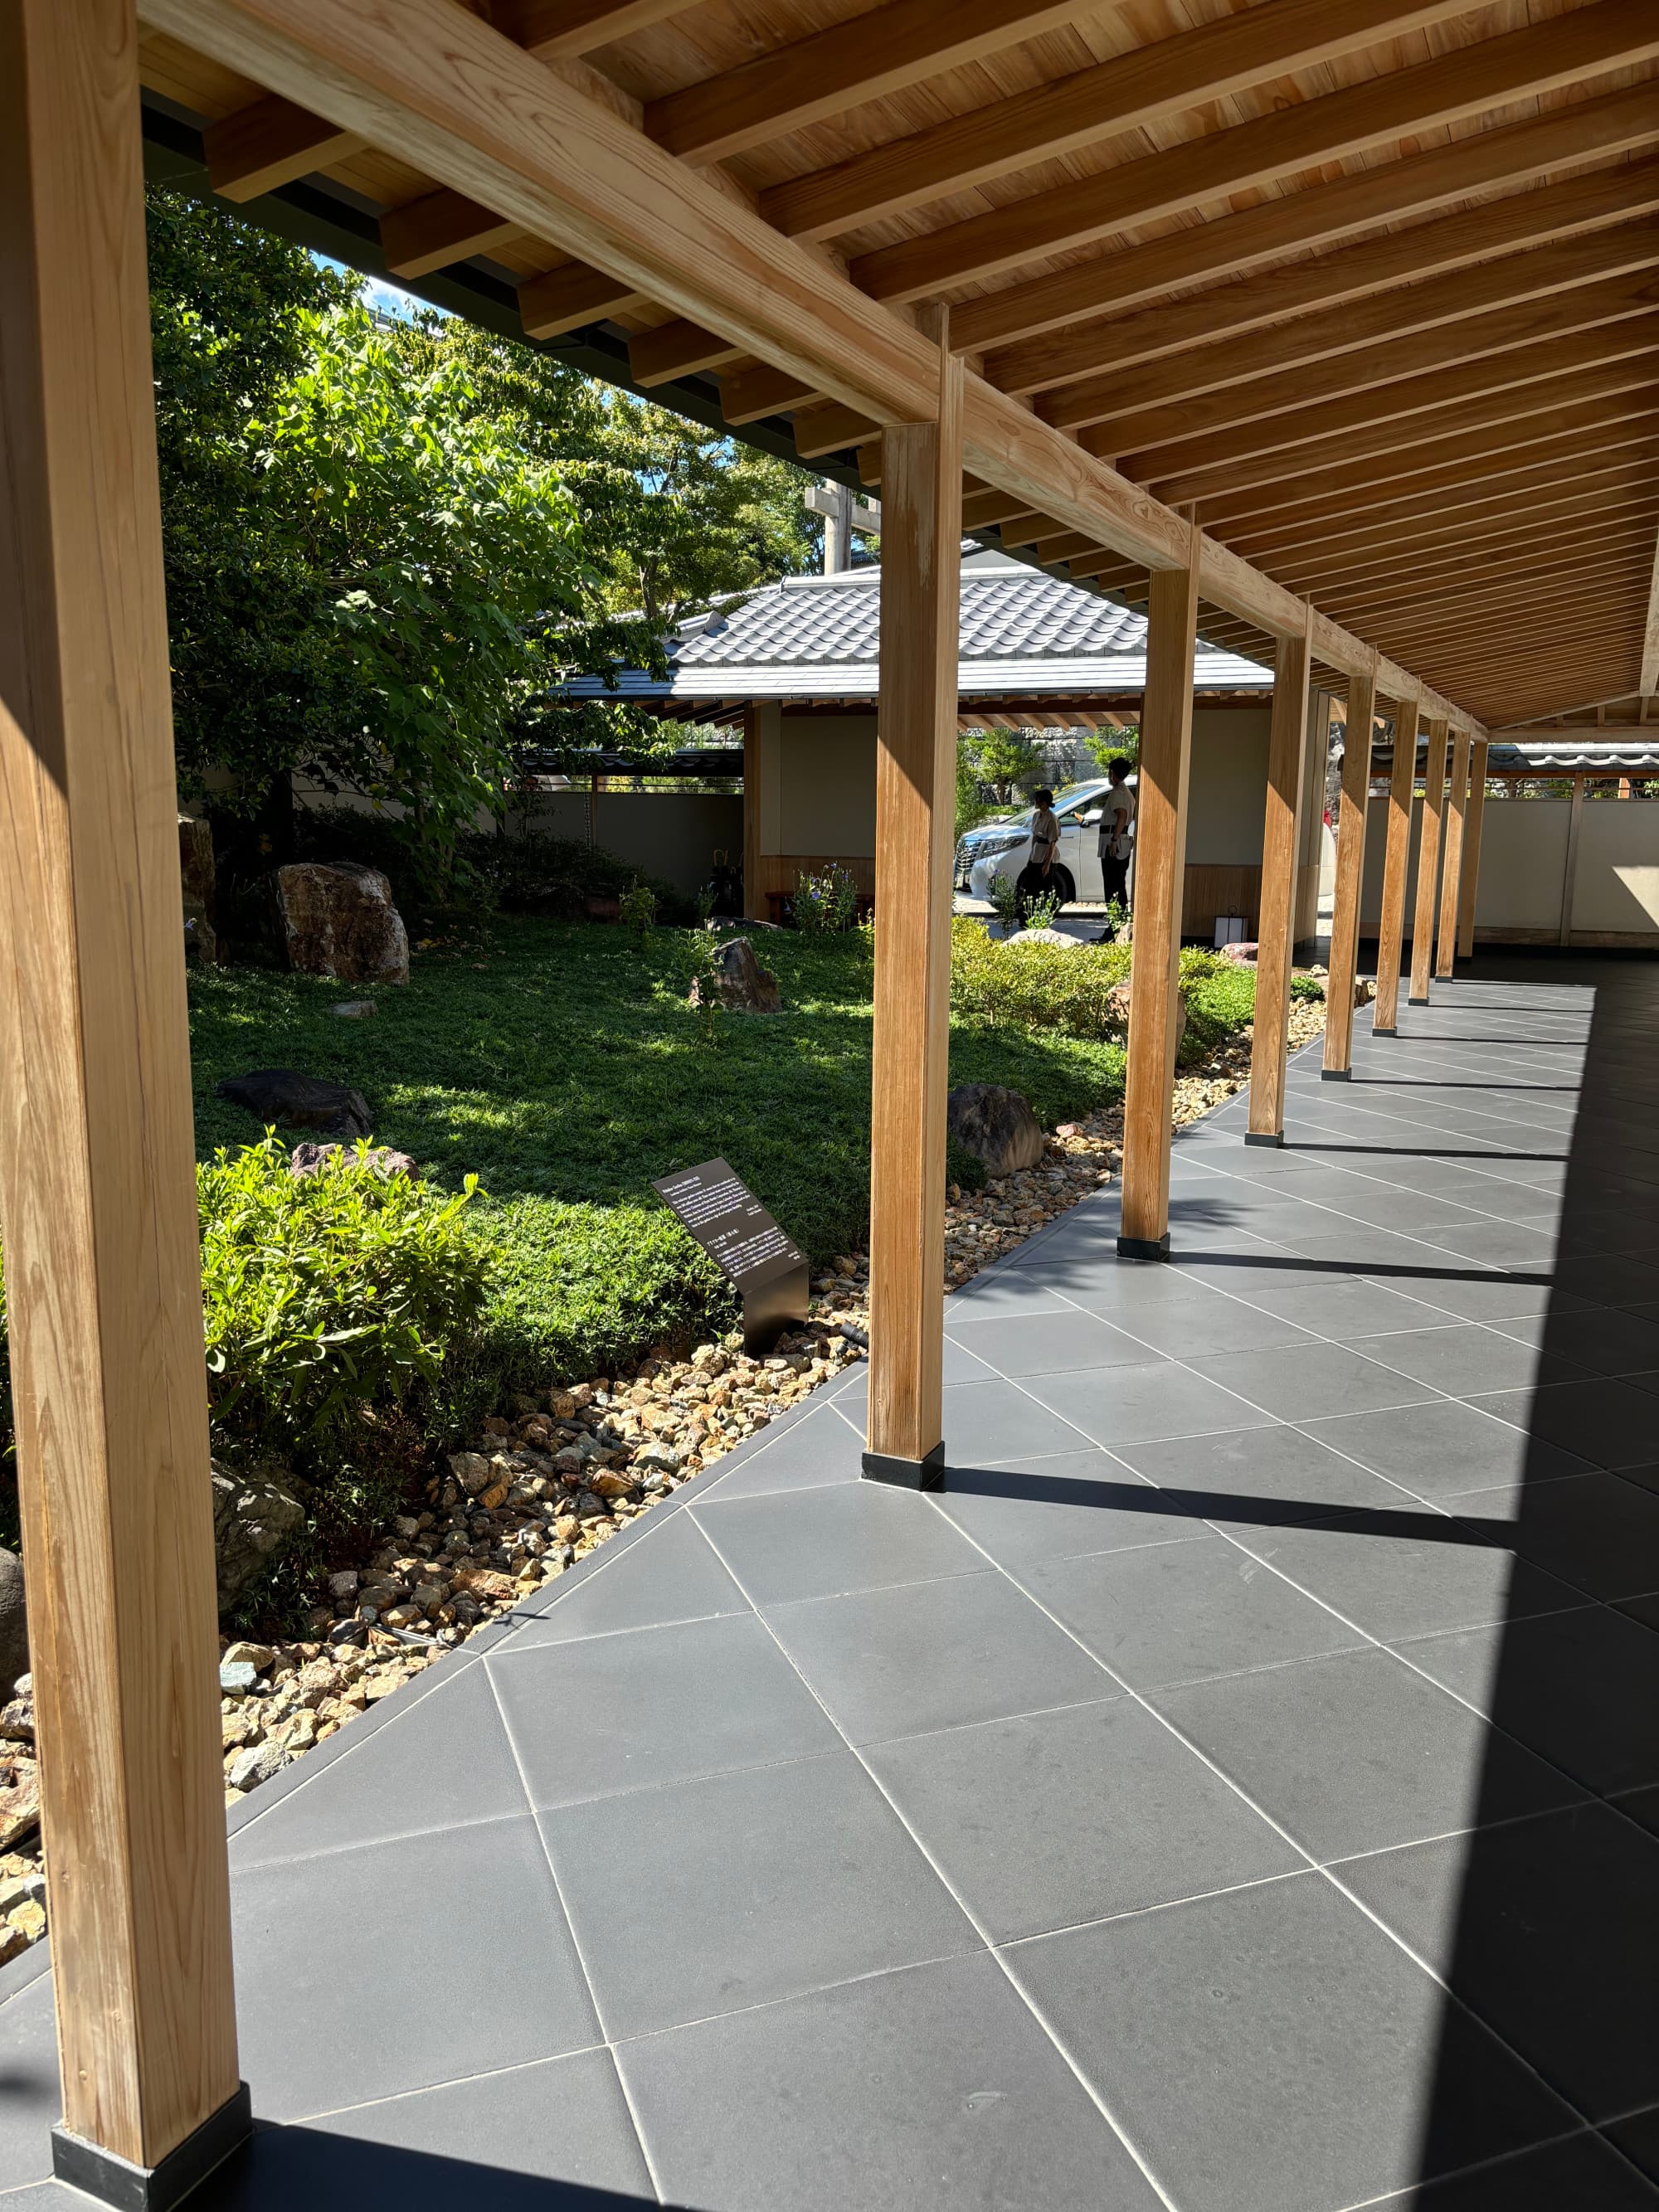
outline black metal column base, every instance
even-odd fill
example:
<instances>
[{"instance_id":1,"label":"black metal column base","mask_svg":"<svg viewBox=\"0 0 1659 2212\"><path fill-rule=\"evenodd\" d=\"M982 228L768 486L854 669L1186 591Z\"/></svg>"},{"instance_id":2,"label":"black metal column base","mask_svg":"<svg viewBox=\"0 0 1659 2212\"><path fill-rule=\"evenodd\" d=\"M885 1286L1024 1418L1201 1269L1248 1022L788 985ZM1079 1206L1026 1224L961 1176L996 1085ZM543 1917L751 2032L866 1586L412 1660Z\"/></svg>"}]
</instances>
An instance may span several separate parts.
<instances>
[{"instance_id":1,"label":"black metal column base","mask_svg":"<svg viewBox=\"0 0 1659 2212\"><path fill-rule=\"evenodd\" d=\"M1411 1006L1425 1006L1431 1004L1431 997L1426 994L1421 997L1408 994L1407 1004Z\"/></svg>"},{"instance_id":2,"label":"black metal column base","mask_svg":"<svg viewBox=\"0 0 1659 2212\"><path fill-rule=\"evenodd\" d=\"M1168 1258L1171 1248L1168 1231L1157 1239L1139 1238L1120 1235L1115 1243L1118 1257L1136 1261L1159 1261Z\"/></svg>"},{"instance_id":3,"label":"black metal column base","mask_svg":"<svg viewBox=\"0 0 1659 2212\"><path fill-rule=\"evenodd\" d=\"M1322 1081L1349 1081L1352 1078L1352 1071L1348 1069L1334 1069L1325 1068L1321 1071Z\"/></svg>"},{"instance_id":4,"label":"black metal column base","mask_svg":"<svg viewBox=\"0 0 1659 2212\"><path fill-rule=\"evenodd\" d=\"M866 1450L862 1455L862 1476L866 1480L920 1491L940 1490L945 1485L945 1446L942 1440L921 1461Z\"/></svg>"},{"instance_id":5,"label":"black metal column base","mask_svg":"<svg viewBox=\"0 0 1659 2212\"><path fill-rule=\"evenodd\" d=\"M1246 1131L1243 1140L1247 1146L1259 1146L1282 1147L1284 1140L1282 1132L1261 1132Z\"/></svg>"},{"instance_id":6,"label":"black metal column base","mask_svg":"<svg viewBox=\"0 0 1659 2212\"><path fill-rule=\"evenodd\" d=\"M153 2168L142 2167L58 2124L51 2130L54 2178L122 2212L170 2212L252 2133L250 2091L242 2082L234 2094Z\"/></svg>"}]
</instances>

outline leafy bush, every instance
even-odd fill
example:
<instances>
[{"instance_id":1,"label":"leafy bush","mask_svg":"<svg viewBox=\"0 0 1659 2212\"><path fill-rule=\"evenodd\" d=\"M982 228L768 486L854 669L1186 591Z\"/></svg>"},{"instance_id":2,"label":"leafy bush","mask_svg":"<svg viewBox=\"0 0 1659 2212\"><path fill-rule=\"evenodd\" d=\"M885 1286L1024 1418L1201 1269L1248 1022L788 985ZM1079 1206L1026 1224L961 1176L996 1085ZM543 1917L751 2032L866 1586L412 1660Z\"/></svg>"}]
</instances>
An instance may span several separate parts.
<instances>
[{"instance_id":1,"label":"leafy bush","mask_svg":"<svg viewBox=\"0 0 1659 2212\"><path fill-rule=\"evenodd\" d=\"M1109 993L1129 976L1128 949L1105 945L1067 947L1046 943L1012 945L991 941L981 923L969 917L957 917L951 927L951 1007L956 1016L994 1027L1012 1027L1035 1033L1058 1030L1077 1037L1098 1040L1121 1036L1122 1022L1108 1006Z\"/></svg>"},{"instance_id":2,"label":"leafy bush","mask_svg":"<svg viewBox=\"0 0 1659 2212\"><path fill-rule=\"evenodd\" d=\"M312 1176L290 1176L286 1148L270 1134L235 1153L222 1149L198 1170L206 1348L213 1420L224 1435L266 1449L309 1455L359 1420L366 1406L397 1406L418 1385L436 1384L449 1346L467 1334L483 1309L489 1259L460 1218L477 1184L447 1196L398 1176L384 1179L350 1152L333 1153Z\"/></svg>"},{"instance_id":3,"label":"leafy bush","mask_svg":"<svg viewBox=\"0 0 1659 2212\"><path fill-rule=\"evenodd\" d=\"M792 911L797 927L811 934L835 934L847 933L854 927L857 917L857 886L852 873L839 866L833 866L821 875L799 872L792 899Z\"/></svg>"},{"instance_id":4,"label":"leafy bush","mask_svg":"<svg viewBox=\"0 0 1659 2212\"><path fill-rule=\"evenodd\" d=\"M636 876L619 897L618 921L629 930L639 948L643 951L657 918L659 902L656 894Z\"/></svg>"},{"instance_id":5,"label":"leafy bush","mask_svg":"<svg viewBox=\"0 0 1659 2212\"><path fill-rule=\"evenodd\" d=\"M1323 1002L1327 994L1324 981L1320 978L1310 975L1295 974L1291 977L1291 995L1292 999L1312 1002Z\"/></svg>"}]
</instances>

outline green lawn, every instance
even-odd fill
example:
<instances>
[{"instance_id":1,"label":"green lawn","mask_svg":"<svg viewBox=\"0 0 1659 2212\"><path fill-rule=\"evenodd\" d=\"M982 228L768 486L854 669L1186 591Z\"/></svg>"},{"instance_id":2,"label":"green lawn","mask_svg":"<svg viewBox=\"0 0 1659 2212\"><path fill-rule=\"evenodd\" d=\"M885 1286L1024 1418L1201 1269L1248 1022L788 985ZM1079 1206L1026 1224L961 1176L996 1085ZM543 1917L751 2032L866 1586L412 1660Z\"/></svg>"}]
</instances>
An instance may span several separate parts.
<instances>
[{"instance_id":1,"label":"green lawn","mask_svg":"<svg viewBox=\"0 0 1659 2212\"><path fill-rule=\"evenodd\" d=\"M866 939L764 933L762 957L777 971L786 1010L775 1018L723 1016L710 1043L685 1001L685 933L655 932L643 951L616 927L510 917L495 925L487 952L416 954L409 987L380 990L375 1018L343 1022L329 1010L354 992L330 981L245 969L195 970L190 979L197 1128L201 1153L256 1136L251 1117L214 1096L222 1076L281 1065L356 1085L374 1109L376 1139L410 1152L433 1181L454 1187L471 1172L483 1187L478 1223L503 1255L493 1321L505 1365L541 1380L550 1368L592 1371L676 1327L698 1325L719 1296L707 1267L654 1198L649 1182L673 1168L723 1154L816 1261L863 1243L867 1222L872 976ZM1121 1044L957 1022L951 1037L951 1080L1003 1082L1024 1093L1046 1126L1094 1109L1121 1091ZM1207 1033L1248 1017L1252 976L1217 978L1223 999L1203 1024Z\"/></svg>"}]
</instances>

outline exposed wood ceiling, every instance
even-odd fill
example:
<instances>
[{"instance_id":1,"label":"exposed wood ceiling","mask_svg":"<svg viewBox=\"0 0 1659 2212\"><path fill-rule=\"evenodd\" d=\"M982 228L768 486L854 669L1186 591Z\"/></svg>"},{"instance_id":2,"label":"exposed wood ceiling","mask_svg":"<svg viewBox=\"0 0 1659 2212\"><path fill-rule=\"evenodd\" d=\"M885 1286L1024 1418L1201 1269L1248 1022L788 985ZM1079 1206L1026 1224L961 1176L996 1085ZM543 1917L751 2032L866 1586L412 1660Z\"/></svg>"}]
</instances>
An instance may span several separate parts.
<instances>
[{"instance_id":1,"label":"exposed wood ceiling","mask_svg":"<svg viewBox=\"0 0 1659 2212\"><path fill-rule=\"evenodd\" d=\"M994 392L1198 523L1207 537L1486 722L1512 722L1653 691L1659 678L1659 6L1655 0L1134 0L1091 7L1030 0L475 0L471 9L649 145L908 325L948 304L951 342ZM281 26L284 0L145 0L144 82L171 115L201 126L214 187L252 209L298 185L377 219L386 266L416 283L462 263L515 285L526 333L627 343L634 381L648 389L705 389L735 428L788 425L804 459L863 450L866 482L879 471L876 424L847 399L755 353L399 156L410 139L344 129L226 63ZM977 477L967 485L968 522L1133 601L1146 595L1146 567ZM1205 608L1206 634L1271 660L1271 643L1236 609ZM368 34L396 35L391 0L337 0Z\"/></svg>"}]
</instances>

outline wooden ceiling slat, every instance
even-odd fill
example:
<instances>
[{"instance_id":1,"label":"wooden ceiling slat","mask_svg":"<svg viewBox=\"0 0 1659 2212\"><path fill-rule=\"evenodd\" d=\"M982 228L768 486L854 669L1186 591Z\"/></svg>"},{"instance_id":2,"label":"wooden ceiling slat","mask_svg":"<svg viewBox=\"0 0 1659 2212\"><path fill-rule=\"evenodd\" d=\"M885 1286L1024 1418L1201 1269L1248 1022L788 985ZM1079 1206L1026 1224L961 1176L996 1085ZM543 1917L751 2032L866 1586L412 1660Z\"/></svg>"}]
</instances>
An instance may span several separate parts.
<instances>
[{"instance_id":1,"label":"wooden ceiling slat","mask_svg":"<svg viewBox=\"0 0 1659 2212\"><path fill-rule=\"evenodd\" d=\"M1310 312L1320 309L1343 334L1364 327L1365 309L1351 304L1339 319L1333 309L1373 296L1393 298L1395 288L1408 284L1427 290L1421 280L1481 263L1470 275L1479 280L1491 255L1524 257L1522 251L1601 224L1621 225L1659 205L1659 157L1637 164L1592 170L1552 186L1516 193L1443 218L1370 239L1250 278L1214 287L1105 324L1091 322L985 356L983 372L1005 389L1033 393L1100 373L1121 378L1133 365L1237 338L1297 314L1294 343L1308 343ZM1044 409L1050 420L1083 422L1090 416Z\"/></svg>"},{"instance_id":2,"label":"wooden ceiling slat","mask_svg":"<svg viewBox=\"0 0 1659 2212\"><path fill-rule=\"evenodd\" d=\"M1456 14L1462 0L1414 7L1395 0L1351 0L1339 14L1322 0L1275 0L1275 3L1206 23L856 155L826 169L775 185L762 193L760 211L787 235L830 237L1231 94L1268 78L1362 47L1398 32Z\"/></svg>"},{"instance_id":3,"label":"wooden ceiling slat","mask_svg":"<svg viewBox=\"0 0 1659 2212\"><path fill-rule=\"evenodd\" d=\"M1407 133L1421 132L1659 56L1659 15L1650 0L1595 0L1595 4L1177 145L856 257L848 266L852 280L879 300L911 301L975 282L1231 193L1253 190L1325 161L1338 160Z\"/></svg>"},{"instance_id":4,"label":"wooden ceiling slat","mask_svg":"<svg viewBox=\"0 0 1659 2212\"><path fill-rule=\"evenodd\" d=\"M687 0L494 0L490 17L496 27L540 59L552 60L579 57L629 37L684 10Z\"/></svg>"},{"instance_id":5,"label":"wooden ceiling slat","mask_svg":"<svg viewBox=\"0 0 1659 2212\"><path fill-rule=\"evenodd\" d=\"M1553 536L1548 546L1527 548L1506 558L1482 563L1479 578L1461 563L1441 574L1414 568L1334 589L1328 594L1330 605L1348 619L1381 620L1385 612L1452 599L1475 589L1477 583L1530 582L1550 573L1553 564L1590 557L1622 558L1632 544L1644 544L1651 535L1647 519L1639 514L1624 524L1607 526L1596 523Z\"/></svg>"},{"instance_id":6,"label":"wooden ceiling slat","mask_svg":"<svg viewBox=\"0 0 1659 2212\"><path fill-rule=\"evenodd\" d=\"M635 381L647 389L686 375L723 367L742 356L743 346L685 319L677 319L630 337L629 349L630 369Z\"/></svg>"},{"instance_id":7,"label":"wooden ceiling slat","mask_svg":"<svg viewBox=\"0 0 1659 2212\"><path fill-rule=\"evenodd\" d=\"M1491 645L1496 640L1511 657L1517 650L1536 655L1537 613L1535 599L1514 593L1507 598L1476 603L1441 622L1389 626L1392 642L1415 657L1449 656L1468 666L1492 658ZM1637 603L1644 604L1647 579L1640 566L1607 574L1593 569L1566 572L1557 586L1575 592L1595 592L1598 627L1604 620L1615 635L1626 630L1629 613Z\"/></svg>"},{"instance_id":8,"label":"wooden ceiling slat","mask_svg":"<svg viewBox=\"0 0 1659 2212\"><path fill-rule=\"evenodd\" d=\"M1280 580L1298 595L1320 599L1369 574L1396 571L1403 557L1409 559L1413 574L1430 577L1477 556L1486 559L1539 545L1542 535L1582 525L1607 528L1632 517L1659 512L1659 483L1652 476L1632 476L1629 482L1576 495L1570 494L1517 513L1509 521L1495 519L1455 529L1426 530L1407 541L1408 553L1399 541L1372 540L1370 551L1355 550L1323 558L1316 554L1274 564Z\"/></svg>"},{"instance_id":9,"label":"wooden ceiling slat","mask_svg":"<svg viewBox=\"0 0 1659 2212\"><path fill-rule=\"evenodd\" d=\"M1463 338L1458 325L1488 312L1575 292L1579 286L1650 268L1659 261L1659 222L1649 216L1496 258L1349 301L1339 310L1311 310L1270 327L1237 332L1126 368L1107 370L1041 395L1036 410L1045 419L1070 429L1245 385L1288 368L1328 361L1339 374L1348 356L1364 349L1367 376L1379 341L1388 341L1401 360L1416 355L1424 368L1436 364L1432 349L1407 343L1431 331L1443 357L1456 351ZM1651 192L1648 205L1659 205L1659 162L1652 162L1637 197ZM1610 198L1616 186L1601 184L1599 198Z\"/></svg>"},{"instance_id":10,"label":"wooden ceiling slat","mask_svg":"<svg viewBox=\"0 0 1659 2212\"><path fill-rule=\"evenodd\" d=\"M1553 641L1556 626L1540 623L1540 595L1556 601L1593 590L1599 605L1635 578L1645 578L1645 542L1606 561L1593 550L1564 559L1547 570L1498 584L1482 591L1381 611L1375 619L1397 647L1412 651L1425 642L1467 641L1510 614L1527 624L1525 635L1534 649L1550 650L1549 645L1537 646L1540 630Z\"/></svg>"},{"instance_id":11,"label":"wooden ceiling slat","mask_svg":"<svg viewBox=\"0 0 1659 2212\"><path fill-rule=\"evenodd\" d=\"M1659 137L1652 86L1644 82L1385 162L1277 198L956 304L952 316L953 342L964 350L981 350L1133 308L1180 285L1231 277L1286 252L1323 247L1385 222L1397 222L1441 210L1475 191L1526 182L1581 159L1614 155Z\"/></svg>"}]
</instances>

